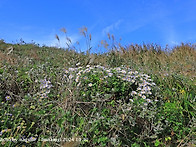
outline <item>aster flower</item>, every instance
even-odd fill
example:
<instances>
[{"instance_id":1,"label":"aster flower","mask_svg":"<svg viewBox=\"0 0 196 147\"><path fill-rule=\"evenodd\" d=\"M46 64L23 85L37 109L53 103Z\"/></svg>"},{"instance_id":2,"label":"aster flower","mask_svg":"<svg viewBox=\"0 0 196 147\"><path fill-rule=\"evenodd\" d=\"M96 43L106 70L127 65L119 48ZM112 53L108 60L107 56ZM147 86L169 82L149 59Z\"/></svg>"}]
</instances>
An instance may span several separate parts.
<instances>
[{"instance_id":1,"label":"aster flower","mask_svg":"<svg viewBox=\"0 0 196 147\"><path fill-rule=\"evenodd\" d=\"M106 72L110 73L110 69L107 69Z\"/></svg>"},{"instance_id":2,"label":"aster flower","mask_svg":"<svg viewBox=\"0 0 196 147\"><path fill-rule=\"evenodd\" d=\"M144 95L141 96L143 97L141 98L146 99L146 96Z\"/></svg>"},{"instance_id":3,"label":"aster flower","mask_svg":"<svg viewBox=\"0 0 196 147\"><path fill-rule=\"evenodd\" d=\"M126 80L129 82L131 82L131 78L128 77Z\"/></svg>"},{"instance_id":4,"label":"aster flower","mask_svg":"<svg viewBox=\"0 0 196 147\"><path fill-rule=\"evenodd\" d=\"M77 82L79 82L79 76L77 76L75 80Z\"/></svg>"},{"instance_id":5,"label":"aster flower","mask_svg":"<svg viewBox=\"0 0 196 147\"><path fill-rule=\"evenodd\" d=\"M138 71L135 71L135 74L138 74Z\"/></svg>"},{"instance_id":6,"label":"aster flower","mask_svg":"<svg viewBox=\"0 0 196 147\"><path fill-rule=\"evenodd\" d=\"M113 73L108 73L108 76L111 77L112 77Z\"/></svg>"},{"instance_id":7,"label":"aster flower","mask_svg":"<svg viewBox=\"0 0 196 147\"><path fill-rule=\"evenodd\" d=\"M141 81L143 81L143 78L140 78Z\"/></svg>"},{"instance_id":8,"label":"aster flower","mask_svg":"<svg viewBox=\"0 0 196 147\"><path fill-rule=\"evenodd\" d=\"M83 79L86 80L89 78L85 76Z\"/></svg>"},{"instance_id":9,"label":"aster flower","mask_svg":"<svg viewBox=\"0 0 196 147\"><path fill-rule=\"evenodd\" d=\"M138 93L138 96L142 97L142 94L140 93Z\"/></svg>"},{"instance_id":10,"label":"aster flower","mask_svg":"<svg viewBox=\"0 0 196 147\"><path fill-rule=\"evenodd\" d=\"M121 73L126 74L126 71L124 70L122 70Z\"/></svg>"},{"instance_id":11,"label":"aster flower","mask_svg":"<svg viewBox=\"0 0 196 147\"><path fill-rule=\"evenodd\" d=\"M128 74L131 75L134 73L131 71L129 71Z\"/></svg>"},{"instance_id":12,"label":"aster flower","mask_svg":"<svg viewBox=\"0 0 196 147\"><path fill-rule=\"evenodd\" d=\"M71 71L75 71L75 68L70 68L67 70Z\"/></svg>"},{"instance_id":13,"label":"aster flower","mask_svg":"<svg viewBox=\"0 0 196 147\"><path fill-rule=\"evenodd\" d=\"M12 107L14 108L18 105L15 104L13 104Z\"/></svg>"},{"instance_id":14,"label":"aster flower","mask_svg":"<svg viewBox=\"0 0 196 147\"><path fill-rule=\"evenodd\" d=\"M122 81L125 81L127 79L124 77L120 79L124 80Z\"/></svg>"},{"instance_id":15,"label":"aster flower","mask_svg":"<svg viewBox=\"0 0 196 147\"><path fill-rule=\"evenodd\" d=\"M11 97L9 96L7 96L5 97L6 101L12 100L11 99Z\"/></svg>"},{"instance_id":16,"label":"aster flower","mask_svg":"<svg viewBox=\"0 0 196 147\"><path fill-rule=\"evenodd\" d=\"M37 138L33 137L30 137L29 140L32 141L36 141Z\"/></svg>"},{"instance_id":17,"label":"aster flower","mask_svg":"<svg viewBox=\"0 0 196 147\"><path fill-rule=\"evenodd\" d=\"M52 87L51 82L46 80L47 79L41 80L40 81L41 85L40 83L40 89L48 88L48 89Z\"/></svg>"},{"instance_id":18,"label":"aster flower","mask_svg":"<svg viewBox=\"0 0 196 147\"><path fill-rule=\"evenodd\" d=\"M138 87L137 90L142 90L142 88L140 87Z\"/></svg>"},{"instance_id":19,"label":"aster flower","mask_svg":"<svg viewBox=\"0 0 196 147\"><path fill-rule=\"evenodd\" d=\"M136 91L132 91L131 94L132 96L137 94L137 92Z\"/></svg>"},{"instance_id":20,"label":"aster flower","mask_svg":"<svg viewBox=\"0 0 196 147\"><path fill-rule=\"evenodd\" d=\"M65 70L65 73L68 74L70 72L67 70Z\"/></svg>"},{"instance_id":21,"label":"aster flower","mask_svg":"<svg viewBox=\"0 0 196 147\"><path fill-rule=\"evenodd\" d=\"M130 102L133 102L133 99L129 99Z\"/></svg>"},{"instance_id":22,"label":"aster flower","mask_svg":"<svg viewBox=\"0 0 196 147\"><path fill-rule=\"evenodd\" d=\"M115 68L117 71L120 71L121 69L122 68L119 67Z\"/></svg>"},{"instance_id":23,"label":"aster flower","mask_svg":"<svg viewBox=\"0 0 196 147\"><path fill-rule=\"evenodd\" d=\"M149 91L146 93L150 95L153 93Z\"/></svg>"},{"instance_id":24,"label":"aster flower","mask_svg":"<svg viewBox=\"0 0 196 147\"><path fill-rule=\"evenodd\" d=\"M7 132L8 129L5 129L0 132L0 136L2 136L3 133Z\"/></svg>"},{"instance_id":25,"label":"aster flower","mask_svg":"<svg viewBox=\"0 0 196 147\"><path fill-rule=\"evenodd\" d=\"M148 103L151 103L152 101L150 99L146 99Z\"/></svg>"},{"instance_id":26,"label":"aster flower","mask_svg":"<svg viewBox=\"0 0 196 147\"><path fill-rule=\"evenodd\" d=\"M69 76L69 79L72 79L74 77L71 73Z\"/></svg>"},{"instance_id":27,"label":"aster flower","mask_svg":"<svg viewBox=\"0 0 196 147\"><path fill-rule=\"evenodd\" d=\"M80 65L80 62L79 62L75 65L78 66Z\"/></svg>"},{"instance_id":28,"label":"aster flower","mask_svg":"<svg viewBox=\"0 0 196 147\"><path fill-rule=\"evenodd\" d=\"M134 83L135 83L135 80L132 79L131 82Z\"/></svg>"},{"instance_id":29,"label":"aster flower","mask_svg":"<svg viewBox=\"0 0 196 147\"><path fill-rule=\"evenodd\" d=\"M148 104L149 103L144 103L144 106L147 106Z\"/></svg>"},{"instance_id":30,"label":"aster flower","mask_svg":"<svg viewBox=\"0 0 196 147\"><path fill-rule=\"evenodd\" d=\"M152 89L148 86L146 87L149 92L150 90Z\"/></svg>"}]
</instances>

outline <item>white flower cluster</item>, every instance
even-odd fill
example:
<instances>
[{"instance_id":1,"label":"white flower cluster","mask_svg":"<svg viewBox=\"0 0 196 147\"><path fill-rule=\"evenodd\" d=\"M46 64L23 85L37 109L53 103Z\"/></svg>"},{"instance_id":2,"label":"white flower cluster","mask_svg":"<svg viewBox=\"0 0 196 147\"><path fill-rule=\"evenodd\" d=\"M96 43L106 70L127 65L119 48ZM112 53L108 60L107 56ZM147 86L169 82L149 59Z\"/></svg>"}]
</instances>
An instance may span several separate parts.
<instances>
[{"instance_id":1,"label":"white flower cluster","mask_svg":"<svg viewBox=\"0 0 196 147\"><path fill-rule=\"evenodd\" d=\"M39 98L47 98L47 94L50 93L50 89L52 86L51 82L50 81L45 79L41 79L40 81L40 85L41 93L40 91L41 97Z\"/></svg>"},{"instance_id":2,"label":"white flower cluster","mask_svg":"<svg viewBox=\"0 0 196 147\"><path fill-rule=\"evenodd\" d=\"M88 65L84 68L80 67L76 68L70 68L67 70L65 70L65 77L69 78L68 79L76 82L79 87L80 85L82 80L88 80L88 76L86 76L88 72L89 73L92 74L99 73L102 75L100 79L101 80L107 83L107 78L114 76L115 76L120 79L131 84L137 85L136 90L132 91L130 91L130 95L133 97L141 98L145 100L147 106L147 103L150 103L154 101L150 99L149 98L152 93L152 88L157 85L152 81L152 80L149 75L145 74L142 74L137 71L133 71L132 69L123 66L115 68L107 68L99 65L93 66L92 67ZM89 83L88 85L90 88L93 84L94 83ZM130 101L133 101L131 98Z\"/></svg>"}]
</instances>

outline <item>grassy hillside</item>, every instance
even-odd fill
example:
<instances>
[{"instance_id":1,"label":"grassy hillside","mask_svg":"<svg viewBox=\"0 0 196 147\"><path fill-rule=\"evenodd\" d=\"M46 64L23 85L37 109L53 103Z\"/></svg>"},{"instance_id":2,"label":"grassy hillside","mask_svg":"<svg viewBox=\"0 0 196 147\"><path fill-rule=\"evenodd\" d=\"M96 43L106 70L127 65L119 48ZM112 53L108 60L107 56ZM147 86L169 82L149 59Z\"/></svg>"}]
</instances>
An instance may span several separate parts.
<instances>
[{"instance_id":1,"label":"grassy hillside","mask_svg":"<svg viewBox=\"0 0 196 147\"><path fill-rule=\"evenodd\" d=\"M10 44L0 41L0 108L0 131L1 144L5 146L89 146L182 146L195 146L196 124L195 116L196 104L196 45L184 44L171 48L162 48L155 44L134 45L124 46L114 41L112 37L108 36L109 40L101 42L102 47L104 47L109 51L107 53L99 54L90 53L90 45L87 44L88 51L85 53L75 51L73 46L65 50L46 46L40 47L35 44L27 44L23 43L15 44Z\"/></svg>"}]
</instances>

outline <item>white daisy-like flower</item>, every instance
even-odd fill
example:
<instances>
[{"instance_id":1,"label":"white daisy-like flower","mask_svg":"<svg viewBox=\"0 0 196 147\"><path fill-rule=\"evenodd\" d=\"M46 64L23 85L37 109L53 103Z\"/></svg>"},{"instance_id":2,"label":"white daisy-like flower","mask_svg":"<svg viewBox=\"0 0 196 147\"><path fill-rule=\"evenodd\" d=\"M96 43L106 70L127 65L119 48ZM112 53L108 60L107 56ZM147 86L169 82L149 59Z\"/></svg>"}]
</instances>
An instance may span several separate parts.
<instances>
[{"instance_id":1,"label":"white daisy-like flower","mask_svg":"<svg viewBox=\"0 0 196 147\"><path fill-rule=\"evenodd\" d=\"M107 69L106 72L110 73L110 69Z\"/></svg>"},{"instance_id":2,"label":"white daisy-like flower","mask_svg":"<svg viewBox=\"0 0 196 147\"><path fill-rule=\"evenodd\" d=\"M126 71L124 70L122 70L121 73L126 74Z\"/></svg>"},{"instance_id":3,"label":"white daisy-like flower","mask_svg":"<svg viewBox=\"0 0 196 147\"><path fill-rule=\"evenodd\" d=\"M121 79L124 81L127 79L124 77Z\"/></svg>"},{"instance_id":4,"label":"white daisy-like flower","mask_svg":"<svg viewBox=\"0 0 196 147\"><path fill-rule=\"evenodd\" d=\"M72 68L67 69L70 71L74 71L76 69Z\"/></svg>"},{"instance_id":5,"label":"white daisy-like flower","mask_svg":"<svg viewBox=\"0 0 196 147\"><path fill-rule=\"evenodd\" d=\"M151 103L152 101L150 99L146 99L148 103Z\"/></svg>"},{"instance_id":6,"label":"white daisy-like flower","mask_svg":"<svg viewBox=\"0 0 196 147\"><path fill-rule=\"evenodd\" d=\"M30 137L29 140L32 141L36 141L37 138L33 137Z\"/></svg>"},{"instance_id":7,"label":"white daisy-like flower","mask_svg":"<svg viewBox=\"0 0 196 147\"><path fill-rule=\"evenodd\" d=\"M80 65L80 62L79 62L75 65L78 66Z\"/></svg>"},{"instance_id":8,"label":"white daisy-like flower","mask_svg":"<svg viewBox=\"0 0 196 147\"><path fill-rule=\"evenodd\" d=\"M142 94L140 93L138 93L138 96L142 97Z\"/></svg>"},{"instance_id":9,"label":"white daisy-like flower","mask_svg":"<svg viewBox=\"0 0 196 147\"><path fill-rule=\"evenodd\" d=\"M148 104L149 103L144 103L144 106L147 106Z\"/></svg>"},{"instance_id":10,"label":"white daisy-like flower","mask_svg":"<svg viewBox=\"0 0 196 147\"><path fill-rule=\"evenodd\" d=\"M150 95L153 93L149 91L146 93Z\"/></svg>"},{"instance_id":11,"label":"white daisy-like flower","mask_svg":"<svg viewBox=\"0 0 196 147\"><path fill-rule=\"evenodd\" d=\"M150 78L150 76L146 74L142 74L147 78Z\"/></svg>"},{"instance_id":12,"label":"white daisy-like flower","mask_svg":"<svg viewBox=\"0 0 196 147\"><path fill-rule=\"evenodd\" d=\"M6 101L8 101L12 98L9 96L7 96L5 97Z\"/></svg>"},{"instance_id":13,"label":"white daisy-like flower","mask_svg":"<svg viewBox=\"0 0 196 147\"><path fill-rule=\"evenodd\" d=\"M108 76L111 77L112 77L113 73L108 73Z\"/></svg>"},{"instance_id":14,"label":"white daisy-like flower","mask_svg":"<svg viewBox=\"0 0 196 147\"><path fill-rule=\"evenodd\" d=\"M146 99L146 96L144 95L141 96L143 97L141 98Z\"/></svg>"},{"instance_id":15,"label":"white daisy-like flower","mask_svg":"<svg viewBox=\"0 0 196 147\"><path fill-rule=\"evenodd\" d=\"M85 76L83 79L86 80L89 78Z\"/></svg>"},{"instance_id":16,"label":"white daisy-like flower","mask_svg":"<svg viewBox=\"0 0 196 147\"><path fill-rule=\"evenodd\" d=\"M47 79L41 80L40 81L41 85L40 83L40 89L48 88L48 89L52 87L51 82L46 80Z\"/></svg>"},{"instance_id":17,"label":"white daisy-like flower","mask_svg":"<svg viewBox=\"0 0 196 147\"><path fill-rule=\"evenodd\" d=\"M79 82L79 76L77 76L75 81L78 82Z\"/></svg>"},{"instance_id":18,"label":"white daisy-like flower","mask_svg":"<svg viewBox=\"0 0 196 147\"><path fill-rule=\"evenodd\" d=\"M135 71L135 74L138 74L138 71Z\"/></svg>"},{"instance_id":19,"label":"white daisy-like flower","mask_svg":"<svg viewBox=\"0 0 196 147\"><path fill-rule=\"evenodd\" d=\"M90 70L94 69L94 67L90 67Z\"/></svg>"},{"instance_id":20,"label":"white daisy-like flower","mask_svg":"<svg viewBox=\"0 0 196 147\"><path fill-rule=\"evenodd\" d=\"M129 99L130 102L133 102L133 99Z\"/></svg>"},{"instance_id":21,"label":"white daisy-like flower","mask_svg":"<svg viewBox=\"0 0 196 147\"><path fill-rule=\"evenodd\" d=\"M90 72L90 69L87 69L83 72L88 73Z\"/></svg>"},{"instance_id":22,"label":"white daisy-like flower","mask_svg":"<svg viewBox=\"0 0 196 147\"><path fill-rule=\"evenodd\" d=\"M91 86L94 84L90 83L88 85L89 87L93 87Z\"/></svg>"},{"instance_id":23,"label":"white daisy-like flower","mask_svg":"<svg viewBox=\"0 0 196 147\"><path fill-rule=\"evenodd\" d=\"M69 76L69 79L72 79L74 77L71 73Z\"/></svg>"},{"instance_id":24,"label":"white daisy-like flower","mask_svg":"<svg viewBox=\"0 0 196 147\"><path fill-rule=\"evenodd\" d=\"M65 70L65 73L68 74L70 72L67 70Z\"/></svg>"},{"instance_id":25,"label":"white daisy-like flower","mask_svg":"<svg viewBox=\"0 0 196 147\"><path fill-rule=\"evenodd\" d=\"M134 73L131 71L129 71L128 74L131 75Z\"/></svg>"},{"instance_id":26,"label":"white daisy-like flower","mask_svg":"<svg viewBox=\"0 0 196 147\"><path fill-rule=\"evenodd\" d=\"M152 89L148 86L146 87L149 92L150 90Z\"/></svg>"},{"instance_id":27,"label":"white daisy-like flower","mask_svg":"<svg viewBox=\"0 0 196 147\"><path fill-rule=\"evenodd\" d=\"M142 90L141 87L138 87L137 90Z\"/></svg>"},{"instance_id":28,"label":"white daisy-like flower","mask_svg":"<svg viewBox=\"0 0 196 147\"><path fill-rule=\"evenodd\" d=\"M126 80L129 82L131 82L131 78L128 77Z\"/></svg>"},{"instance_id":29,"label":"white daisy-like flower","mask_svg":"<svg viewBox=\"0 0 196 147\"><path fill-rule=\"evenodd\" d=\"M136 91L132 91L131 94L132 96L137 94L137 92Z\"/></svg>"},{"instance_id":30,"label":"white daisy-like flower","mask_svg":"<svg viewBox=\"0 0 196 147\"><path fill-rule=\"evenodd\" d=\"M81 71L76 74L78 76L80 76L81 75Z\"/></svg>"},{"instance_id":31,"label":"white daisy-like flower","mask_svg":"<svg viewBox=\"0 0 196 147\"><path fill-rule=\"evenodd\" d=\"M115 68L117 71L120 71L121 69L122 68L119 67Z\"/></svg>"}]
</instances>

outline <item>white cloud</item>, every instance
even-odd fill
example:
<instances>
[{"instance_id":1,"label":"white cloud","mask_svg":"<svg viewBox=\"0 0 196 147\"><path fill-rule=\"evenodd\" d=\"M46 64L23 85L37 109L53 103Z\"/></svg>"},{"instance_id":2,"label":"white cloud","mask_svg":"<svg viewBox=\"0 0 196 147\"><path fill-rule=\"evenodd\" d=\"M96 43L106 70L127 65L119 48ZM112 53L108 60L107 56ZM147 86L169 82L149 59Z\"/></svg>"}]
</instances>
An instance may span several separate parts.
<instances>
[{"instance_id":1,"label":"white cloud","mask_svg":"<svg viewBox=\"0 0 196 147\"><path fill-rule=\"evenodd\" d=\"M180 45L180 43L176 41L171 40L169 43L169 44L173 46L174 45L175 46L176 45Z\"/></svg>"},{"instance_id":2,"label":"white cloud","mask_svg":"<svg viewBox=\"0 0 196 147\"><path fill-rule=\"evenodd\" d=\"M116 22L106 27L102 30L102 34L104 34L104 35L110 32L110 31L114 31L114 30L119 28L119 26L122 22L122 19L121 19Z\"/></svg>"}]
</instances>

